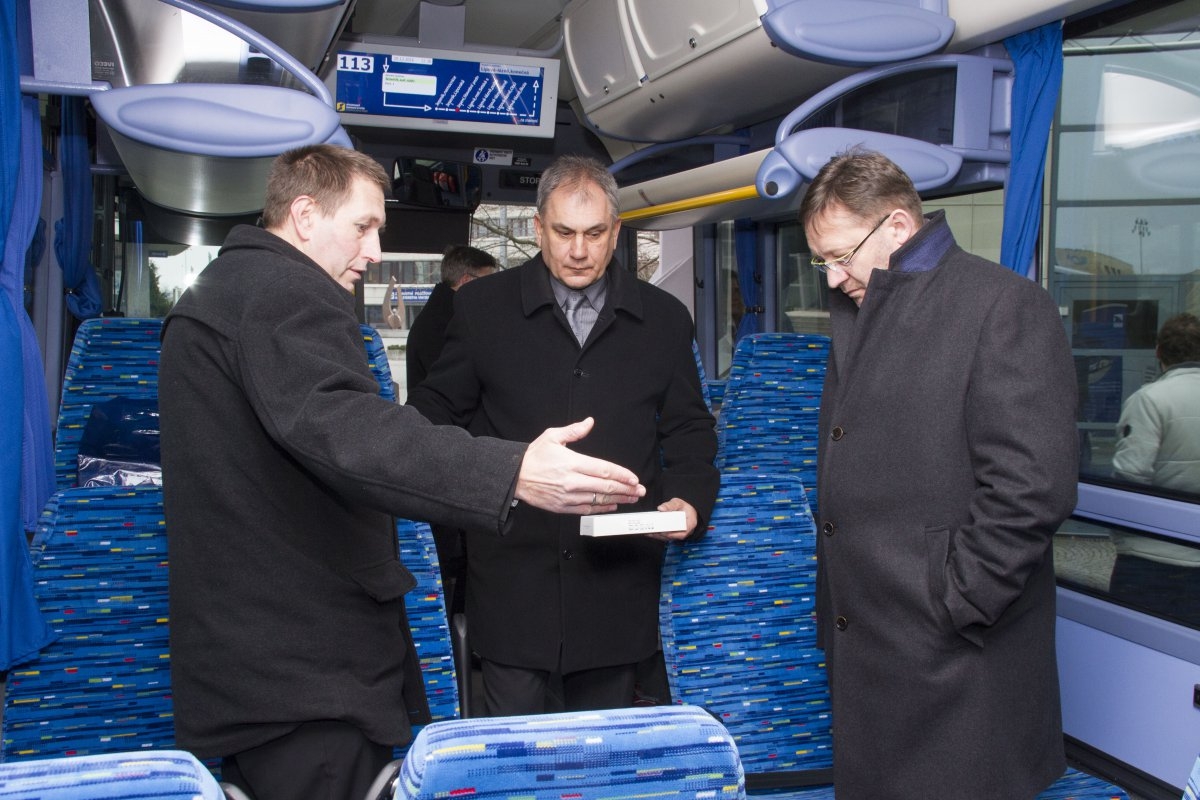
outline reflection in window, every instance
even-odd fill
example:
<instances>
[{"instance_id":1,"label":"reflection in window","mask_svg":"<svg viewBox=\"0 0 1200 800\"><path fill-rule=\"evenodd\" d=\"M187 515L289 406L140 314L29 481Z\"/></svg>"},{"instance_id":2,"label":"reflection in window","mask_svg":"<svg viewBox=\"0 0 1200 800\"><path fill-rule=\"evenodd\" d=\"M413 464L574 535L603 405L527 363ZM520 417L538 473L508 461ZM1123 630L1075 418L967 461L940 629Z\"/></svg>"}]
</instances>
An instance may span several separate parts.
<instances>
[{"instance_id":1,"label":"reflection in window","mask_svg":"<svg viewBox=\"0 0 1200 800\"><path fill-rule=\"evenodd\" d=\"M1196 87L1171 86L1168 75L1144 75L1109 69L1102 75L1100 108L1101 124L1099 139L1102 149L1121 149L1142 147L1180 137L1193 135L1200 130L1200 98L1196 93Z\"/></svg>"},{"instance_id":2,"label":"reflection in window","mask_svg":"<svg viewBox=\"0 0 1200 800\"><path fill-rule=\"evenodd\" d=\"M1200 546L1112 525L1105 525L1073 518L1064 523L1055 536L1054 551L1056 574L1060 585L1117 602L1132 609L1200 629Z\"/></svg>"},{"instance_id":3,"label":"reflection in window","mask_svg":"<svg viewBox=\"0 0 1200 800\"><path fill-rule=\"evenodd\" d=\"M1054 133L1049 236L1050 289L1064 313L1077 369L1081 479L1196 501L1200 496L1200 390L1179 380L1186 366L1161 359L1157 347L1166 322L1182 313L1200 314L1200 109L1200 16L1191 3L1180 3L1155 12L1111 22L1110 27L1067 39L1064 45L1064 72L1059 120Z\"/></svg>"}]
</instances>

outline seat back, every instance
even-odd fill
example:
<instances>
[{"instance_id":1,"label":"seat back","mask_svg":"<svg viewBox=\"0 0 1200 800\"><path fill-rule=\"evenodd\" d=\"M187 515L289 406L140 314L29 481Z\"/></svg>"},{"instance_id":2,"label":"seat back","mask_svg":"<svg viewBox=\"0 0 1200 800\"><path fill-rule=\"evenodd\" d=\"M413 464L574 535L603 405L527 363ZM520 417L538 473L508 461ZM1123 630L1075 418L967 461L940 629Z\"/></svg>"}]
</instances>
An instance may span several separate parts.
<instances>
[{"instance_id":1,"label":"seat back","mask_svg":"<svg viewBox=\"0 0 1200 800\"><path fill-rule=\"evenodd\" d=\"M529 800L620 800L624 798L739 800L744 796L743 774L737 750L727 731L703 710L689 705L459 720L427 725L416 738L401 768L396 800L435 800L463 795L479 797L520 797Z\"/></svg>"},{"instance_id":2,"label":"seat back","mask_svg":"<svg viewBox=\"0 0 1200 800\"><path fill-rule=\"evenodd\" d=\"M392 377L385 344L379 332L372 326L361 323L360 328L362 332L369 365L380 386L380 395L394 403L397 399L396 389Z\"/></svg>"},{"instance_id":3,"label":"seat back","mask_svg":"<svg viewBox=\"0 0 1200 800\"><path fill-rule=\"evenodd\" d=\"M747 774L784 771L827 770L832 762L829 698L821 651L816 648L814 615L815 585L815 529L801 482L793 476L747 475L725 472L705 538L668 549L663 573L660 630L673 701L702 707L723 723L737 743ZM828 774L813 775L815 782L828 781Z\"/></svg>"},{"instance_id":4,"label":"seat back","mask_svg":"<svg viewBox=\"0 0 1200 800\"><path fill-rule=\"evenodd\" d=\"M0 764L0 796L44 800L135 800L223 800L224 795L210 771L189 753L176 750L145 751L31 760Z\"/></svg>"},{"instance_id":5,"label":"seat back","mask_svg":"<svg viewBox=\"0 0 1200 800\"><path fill-rule=\"evenodd\" d=\"M433 722L456 719L460 716L456 669L438 559L431 528L428 523L398 518L397 523L401 561L417 579L417 587L404 596L406 612L420 662L421 672Z\"/></svg>"},{"instance_id":6,"label":"seat back","mask_svg":"<svg viewBox=\"0 0 1200 800\"><path fill-rule=\"evenodd\" d=\"M455 719L460 716L460 698L439 562L431 528L427 522L397 519L397 528L401 561L417 579L417 586L405 596L406 613L420 662L421 672L433 722ZM380 386L380 395L391 402L396 400L395 389L383 339L371 325L362 324L361 328L371 370ZM403 755L407 748L403 747L397 749L398 757Z\"/></svg>"},{"instance_id":7,"label":"seat back","mask_svg":"<svg viewBox=\"0 0 1200 800\"><path fill-rule=\"evenodd\" d=\"M804 485L811 509L816 510L816 467L818 414L829 346L828 336L785 333L764 333L744 336L735 348L718 421L719 450L718 464L725 472L787 474L797 476Z\"/></svg>"},{"instance_id":8,"label":"seat back","mask_svg":"<svg viewBox=\"0 0 1200 800\"><path fill-rule=\"evenodd\" d=\"M161 326L163 320L138 318L101 318L84 321L77 330L64 375L56 433L54 462L57 488L64 489L77 485L77 461L80 441L94 405L119 397L140 400L157 400Z\"/></svg>"},{"instance_id":9,"label":"seat back","mask_svg":"<svg viewBox=\"0 0 1200 800\"><path fill-rule=\"evenodd\" d=\"M101 754L140 749L171 748L174 741L168 647L167 545L160 487L102 487L64 489L50 497L32 544L35 593L41 612L57 638L32 662L12 669L8 674L3 719L3 760Z\"/></svg>"}]
</instances>

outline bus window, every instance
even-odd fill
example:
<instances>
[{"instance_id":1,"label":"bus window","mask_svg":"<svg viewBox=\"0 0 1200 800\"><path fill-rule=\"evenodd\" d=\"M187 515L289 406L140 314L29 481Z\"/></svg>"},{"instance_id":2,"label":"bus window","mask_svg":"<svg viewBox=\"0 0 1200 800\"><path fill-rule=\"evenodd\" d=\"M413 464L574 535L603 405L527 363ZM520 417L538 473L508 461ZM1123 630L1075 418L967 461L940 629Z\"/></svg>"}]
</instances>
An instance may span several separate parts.
<instances>
[{"instance_id":1,"label":"bus window","mask_svg":"<svg viewBox=\"0 0 1200 800\"><path fill-rule=\"evenodd\" d=\"M1110 600L1135 610L1195 628L1200 628L1200 595L1193 590L1200 575L1200 545L1189 544L1121 526L1071 518L1061 526L1054 539L1055 568L1060 586Z\"/></svg>"},{"instance_id":2,"label":"bus window","mask_svg":"<svg viewBox=\"0 0 1200 800\"><path fill-rule=\"evenodd\" d=\"M1054 131L1048 235L1051 290L1064 314L1075 357L1080 390L1079 413L1081 480L1200 500L1199 464L1187 475L1155 480L1147 473L1133 481L1114 466L1122 419L1133 394L1162 374L1155 344L1164 322L1183 311L1200 315L1200 202L1196 194L1196 166L1200 161L1200 43L1190 36L1200 20L1194 4L1176 4L1157 12L1137 14L1095 30L1068 31L1064 44L1064 72L1058 123ZM1189 437L1187 442L1174 441L1179 458L1200 458L1200 429L1193 424L1190 432L1180 427L1174 435Z\"/></svg>"}]
</instances>

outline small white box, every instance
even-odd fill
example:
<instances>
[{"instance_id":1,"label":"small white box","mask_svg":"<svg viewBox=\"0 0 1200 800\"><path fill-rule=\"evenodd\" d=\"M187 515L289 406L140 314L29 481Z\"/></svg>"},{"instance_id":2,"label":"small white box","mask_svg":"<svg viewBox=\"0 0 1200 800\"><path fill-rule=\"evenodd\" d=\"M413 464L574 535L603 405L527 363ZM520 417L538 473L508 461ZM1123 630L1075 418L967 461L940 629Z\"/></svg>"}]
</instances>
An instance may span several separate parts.
<instances>
[{"instance_id":1,"label":"small white box","mask_svg":"<svg viewBox=\"0 0 1200 800\"><path fill-rule=\"evenodd\" d=\"M646 512L618 513L582 516L580 520L580 534L584 536L603 536L684 531L686 524L686 515L684 511L671 511L661 512Z\"/></svg>"}]
</instances>

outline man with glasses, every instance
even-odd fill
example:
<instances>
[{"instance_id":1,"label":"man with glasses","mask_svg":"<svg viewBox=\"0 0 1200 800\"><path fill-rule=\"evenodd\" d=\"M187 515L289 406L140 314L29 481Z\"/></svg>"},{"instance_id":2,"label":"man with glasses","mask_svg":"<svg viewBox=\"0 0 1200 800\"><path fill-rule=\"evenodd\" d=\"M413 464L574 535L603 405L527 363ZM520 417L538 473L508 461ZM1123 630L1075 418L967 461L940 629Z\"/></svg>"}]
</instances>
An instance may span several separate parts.
<instances>
[{"instance_id":1,"label":"man with glasses","mask_svg":"<svg viewBox=\"0 0 1200 800\"><path fill-rule=\"evenodd\" d=\"M832 343L820 414L817 612L820 644L826 652L833 708L835 785L838 799L1033 798L1065 770L1055 655L1055 580L1051 547L1054 532L1074 507L1076 493L1075 372L1056 305L1038 284L959 248L941 212L924 217L914 184L895 164L877 153L854 151L836 156L816 175L799 212L816 266L829 284Z\"/></svg>"}]
</instances>

